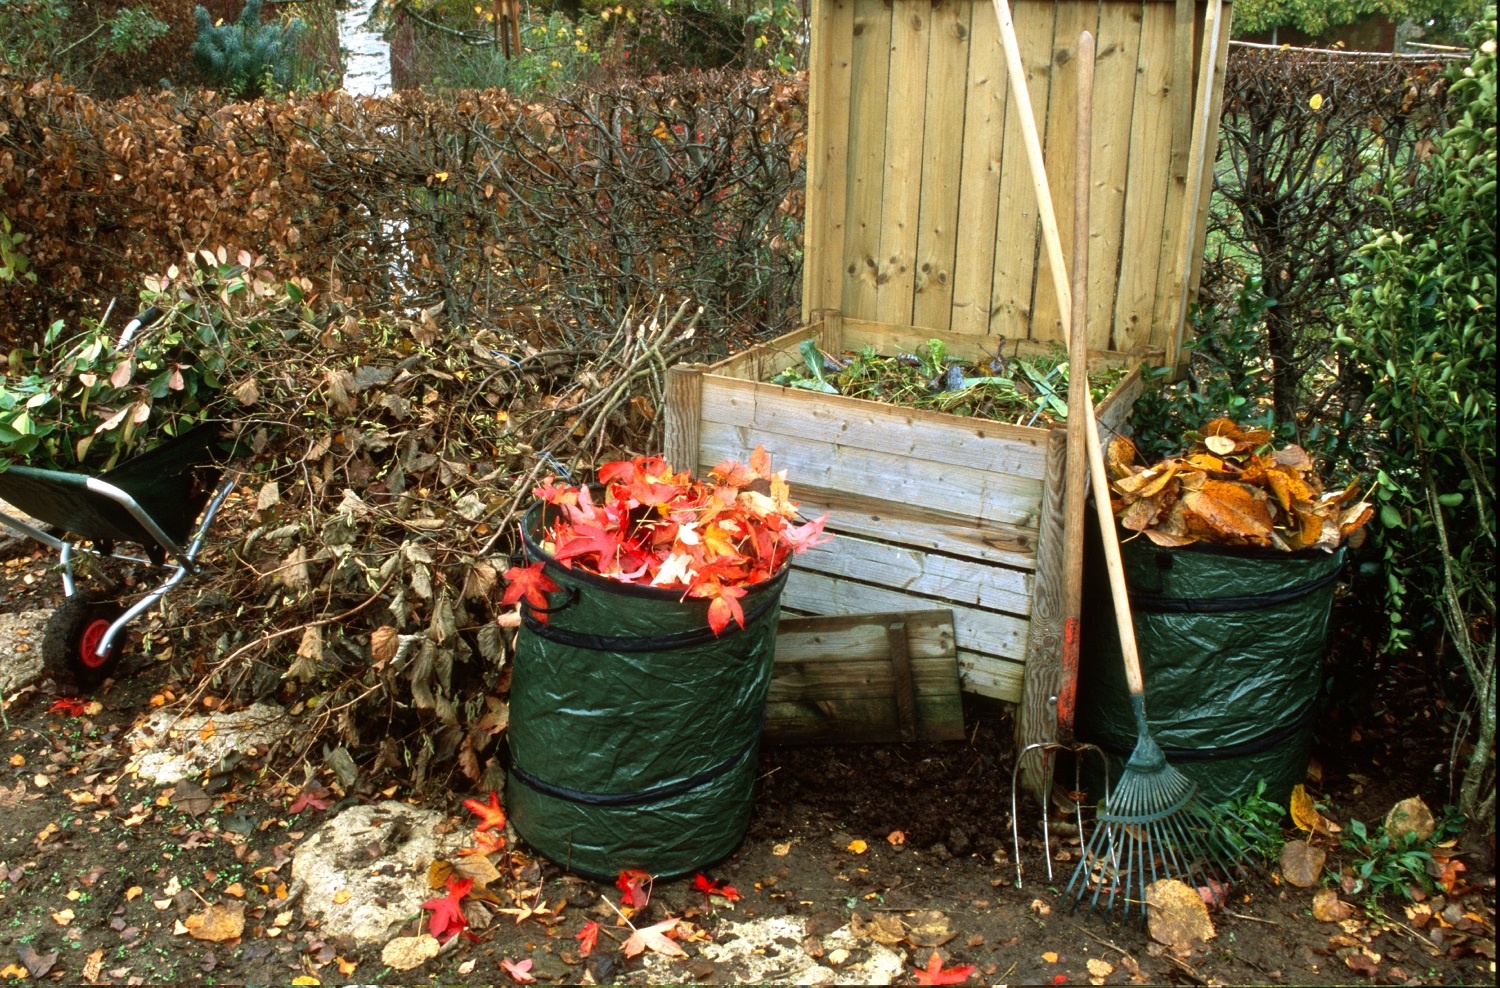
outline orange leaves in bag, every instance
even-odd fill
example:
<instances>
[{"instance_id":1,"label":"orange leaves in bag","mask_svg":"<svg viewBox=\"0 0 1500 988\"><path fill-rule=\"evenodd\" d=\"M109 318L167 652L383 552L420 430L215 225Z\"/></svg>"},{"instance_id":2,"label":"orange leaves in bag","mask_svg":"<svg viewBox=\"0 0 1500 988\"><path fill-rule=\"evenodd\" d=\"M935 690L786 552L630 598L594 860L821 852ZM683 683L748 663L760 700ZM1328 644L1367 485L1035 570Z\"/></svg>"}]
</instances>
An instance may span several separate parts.
<instances>
[{"instance_id":1,"label":"orange leaves in bag","mask_svg":"<svg viewBox=\"0 0 1500 988\"><path fill-rule=\"evenodd\" d=\"M1158 545L1179 546L1201 541L1219 544L1260 546L1292 551L1315 547L1333 550L1368 521L1374 511L1367 501L1353 503L1359 489L1353 484L1341 491L1325 493L1310 456L1297 445L1271 450L1272 433L1264 429L1247 429L1224 417L1205 424L1185 453L1149 466L1138 463L1137 449L1127 439L1112 440L1107 455L1115 513L1123 527L1142 533Z\"/></svg>"}]
</instances>

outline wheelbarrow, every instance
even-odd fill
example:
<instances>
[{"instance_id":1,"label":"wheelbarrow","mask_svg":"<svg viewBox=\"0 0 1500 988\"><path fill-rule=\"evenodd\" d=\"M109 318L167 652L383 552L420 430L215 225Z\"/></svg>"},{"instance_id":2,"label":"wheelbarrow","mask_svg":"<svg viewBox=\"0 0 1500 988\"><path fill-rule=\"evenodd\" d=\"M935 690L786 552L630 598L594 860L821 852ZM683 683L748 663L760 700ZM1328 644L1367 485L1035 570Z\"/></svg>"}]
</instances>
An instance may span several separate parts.
<instances>
[{"instance_id":1,"label":"wheelbarrow","mask_svg":"<svg viewBox=\"0 0 1500 988\"><path fill-rule=\"evenodd\" d=\"M42 655L52 672L68 671L82 689L94 689L112 674L120 659L128 625L153 607L188 576L201 573L197 558L207 531L234 485L215 462L223 426L206 422L97 476L15 465L0 471L0 499L52 528L58 535L0 511L0 524L60 551L64 597L44 629ZM144 564L164 574L161 582L127 607L123 597L77 587L72 564L80 553ZM141 545L146 559L116 550L117 542ZM132 321L121 340L152 319L150 311Z\"/></svg>"}]
</instances>

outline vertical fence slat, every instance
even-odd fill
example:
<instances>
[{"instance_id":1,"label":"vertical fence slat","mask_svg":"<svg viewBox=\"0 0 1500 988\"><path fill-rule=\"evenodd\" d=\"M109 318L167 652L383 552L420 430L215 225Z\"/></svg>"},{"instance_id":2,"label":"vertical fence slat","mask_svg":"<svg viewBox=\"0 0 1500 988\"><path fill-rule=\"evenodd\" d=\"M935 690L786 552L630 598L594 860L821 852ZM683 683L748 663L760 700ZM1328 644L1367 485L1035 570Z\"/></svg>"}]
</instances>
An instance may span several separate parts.
<instances>
[{"instance_id":1,"label":"vertical fence slat","mask_svg":"<svg viewBox=\"0 0 1500 988\"><path fill-rule=\"evenodd\" d=\"M877 265L876 318L886 323L905 324L911 322L921 195L925 179L923 167L932 9L929 3L900 3L893 6L891 26L890 78L885 135L883 197Z\"/></svg>"},{"instance_id":2,"label":"vertical fence slat","mask_svg":"<svg viewBox=\"0 0 1500 988\"><path fill-rule=\"evenodd\" d=\"M997 240L997 221L1008 84L995 15L986 5L971 5L974 13L971 22L971 50L968 66L957 244L961 245L954 262L952 332L981 335L990 331L993 247Z\"/></svg>"},{"instance_id":3,"label":"vertical fence slat","mask_svg":"<svg viewBox=\"0 0 1500 988\"><path fill-rule=\"evenodd\" d=\"M1097 7L1093 4L1068 3L1058 6L1051 61L1052 83L1050 87L1046 133L1045 159L1065 263L1071 264L1073 255L1074 177L1076 155L1077 63L1078 38L1083 29L1097 34ZM1039 341L1061 341L1063 337L1058 301L1046 251L1040 251L1032 291L1031 339Z\"/></svg>"},{"instance_id":4,"label":"vertical fence slat","mask_svg":"<svg viewBox=\"0 0 1500 988\"><path fill-rule=\"evenodd\" d=\"M1015 108L1015 91L1008 87L997 234L994 260L990 331L1015 340L1029 336L1032 292L1040 236L1037 207L1019 120ZM1019 51L1026 74L1032 110L1040 131L1046 127L1055 12L1053 4L1025 3L1012 6Z\"/></svg>"},{"instance_id":5,"label":"vertical fence slat","mask_svg":"<svg viewBox=\"0 0 1500 988\"><path fill-rule=\"evenodd\" d=\"M1205 151L1200 195L1196 219L1196 235L1194 239L1201 248L1193 252L1188 292L1190 298L1198 293L1205 251L1201 247L1205 241L1209 209L1214 181L1214 164L1217 160L1223 97L1232 19L1232 7L1226 3L1219 24L1218 56L1214 68L1212 80L1212 104L1208 118L1211 126Z\"/></svg>"},{"instance_id":6,"label":"vertical fence slat","mask_svg":"<svg viewBox=\"0 0 1500 988\"><path fill-rule=\"evenodd\" d=\"M914 296L910 323L948 331L953 315L953 270L957 247L958 208L965 134L966 84L970 44L970 3L959 0L935 0L932 12L922 165L922 184L915 265Z\"/></svg>"},{"instance_id":7,"label":"vertical fence slat","mask_svg":"<svg viewBox=\"0 0 1500 988\"><path fill-rule=\"evenodd\" d=\"M1140 246L1124 244L1123 231L1132 134L1132 122L1142 26L1142 3L1108 0L1101 7L1096 74L1096 107L1092 153L1093 187L1090 199L1091 230L1087 338L1090 349L1109 349L1111 345L1116 291L1122 246L1135 250Z\"/></svg>"},{"instance_id":8,"label":"vertical fence slat","mask_svg":"<svg viewBox=\"0 0 1500 988\"><path fill-rule=\"evenodd\" d=\"M1174 32L1174 8L1161 2L1143 4L1138 78L1135 91L1120 270L1116 294L1113 341L1121 352L1152 339L1156 289L1167 197L1166 162L1162 159L1170 153L1172 122L1170 108L1171 60L1160 55L1170 50Z\"/></svg>"},{"instance_id":9,"label":"vertical fence slat","mask_svg":"<svg viewBox=\"0 0 1500 988\"><path fill-rule=\"evenodd\" d=\"M814 309L842 307L845 206L848 173L851 45L854 0L825 0L817 8L810 58L807 165L808 171L805 203L804 280L802 323L810 323Z\"/></svg>"},{"instance_id":10,"label":"vertical fence slat","mask_svg":"<svg viewBox=\"0 0 1500 988\"><path fill-rule=\"evenodd\" d=\"M1165 219L1161 247L1161 255L1152 321L1151 339L1158 345L1166 345L1174 333L1181 294L1173 290L1183 282L1179 259L1187 229L1183 222L1183 213L1196 208L1187 204L1195 103L1192 83L1198 70L1194 37L1201 33L1203 17L1194 18L1195 4L1189 0L1178 0L1174 20L1174 45L1179 54L1174 63L1172 102L1173 126L1170 179L1164 213Z\"/></svg>"},{"instance_id":11,"label":"vertical fence slat","mask_svg":"<svg viewBox=\"0 0 1500 988\"><path fill-rule=\"evenodd\" d=\"M891 8L878 0L856 0L852 35L851 102L845 240L843 256L843 312L852 317L871 319L875 316L877 262L882 209L886 116L890 62Z\"/></svg>"}]
</instances>

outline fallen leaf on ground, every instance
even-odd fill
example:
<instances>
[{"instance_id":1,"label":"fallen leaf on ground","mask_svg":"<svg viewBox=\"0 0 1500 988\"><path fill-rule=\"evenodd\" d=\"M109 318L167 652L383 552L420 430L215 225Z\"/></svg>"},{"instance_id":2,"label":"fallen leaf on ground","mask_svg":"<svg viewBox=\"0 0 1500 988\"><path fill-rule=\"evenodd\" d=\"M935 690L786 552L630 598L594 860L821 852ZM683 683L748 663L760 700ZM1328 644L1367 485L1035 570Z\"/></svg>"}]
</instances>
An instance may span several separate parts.
<instances>
[{"instance_id":1,"label":"fallen leaf on ground","mask_svg":"<svg viewBox=\"0 0 1500 988\"><path fill-rule=\"evenodd\" d=\"M336 904L342 904L348 902L352 897L352 892L347 889L341 889L333 895L333 902Z\"/></svg>"},{"instance_id":2,"label":"fallen leaf on ground","mask_svg":"<svg viewBox=\"0 0 1500 988\"><path fill-rule=\"evenodd\" d=\"M1358 973L1367 977L1373 978L1379 973L1378 964L1381 959L1381 955L1363 946L1340 951L1346 966Z\"/></svg>"},{"instance_id":3,"label":"fallen leaf on ground","mask_svg":"<svg viewBox=\"0 0 1500 988\"><path fill-rule=\"evenodd\" d=\"M102 961L103 953L102 949L96 949L87 956L83 965L81 973L84 980L90 982L98 981L102 972Z\"/></svg>"},{"instance_id":4,"label":"fallen leaf on ground","mask_svg":"<svg viewBox=\"0 0 1500 988\"><path fill-rule=\"evenodd\" d=\"M244 904L240 902L212 904L201 912L188 917L184 922L188 933L196 939L217 942L222 942L237 939L242 935L244 926Z\"/></svg>"},{"instance_id":5,"label":"fallen leaf on ground","mask_svg":"<svg viewBox=\"0 0 1500 988\"><path fill-rule=\"evenodd\" d=\"M529 972L533 965L533 961L528 959L517 962L513 962L508 959L501 959L500 965L517 983L533 983L536 979Z\"/></svg>"},{"instance_id":6,"label":"fallen leaf on ground","mask_svg":"<svg viewBox=\"0 0 1500 988\"><path fill-rule=\"evenodd\" d=\"M596 943L600 928L598 923L594 921L586 921L582 930L573 937L579 941L579 955L588 956L592 951Z\"/></svg>"},{"instance_id":7,"label":"fallen leaf on ground","mask_svg":"<svg viewBox=\"0 0 1500 988\"><path fill-rule=\"evenodd\" d=\"M926 968L915 968L913 975L916 984L933 985L952 985L964 983L975 969L973 965L966 965L943 969L941 955L935 949L929 957Z\"/></svg>"},{"instance_id":8,"label":"fallen leaf on ground","mask_svg":"<svg viewBox=\"0 0 1500 988\"><path fill-rule=\"evenodd\" d=\"M195 817L201 816L212 808L214 799L201 787L187 780L181 780L174 786L171 805L183 812Z\"/></svg>"},{"instance_id":9,"label":"fallen leaf on ground","mask_svg":"<svg viewBox=\"0 0 1500 988\"><path fill-rule=\"evenodd\" d=\"M892 914L886 913L874 915L867 923L857 915L850 918L850 930L855 936L865 939L870 939L887 946L892 946L902 943L906 937L905 927L899 917Z\"/></svg>"},{"instance_id":10,"label":"fallen leaf on ground","mask_svg":"<svg viewBox=\"0 0 1500 988\"><path fill-rule=\"evenodd\" d=\"M460 858L451 863L454 873L463 878L469 878L481 889L496 881L500 878L500 873L487 857L481 855Z\"/></svg>"},{"instance_id":11,"label":"fallen leaf on ground","mask_svg":"<svg viewBox=\"0 0 1500 988\"><path fill-rule=\"evenodd\" d=\"M1313 799L1301 783L1293 788L1290 799L1290 814L1295 826L1305 831L1331 836L1333 829L1329 822L1316 807Z\"/></svg>"},{"instance_id":12,"label":"fallen leaf on ground","mask_svg":"<svg viewBox=\"0 0 1500 988\"><path fill-rule=\"evenodd\" d=\"M503 851L506 845L506 839L501 834L488 833L474 833L475 844L461 849L458 853L458 857L486 856Z\"/></svg>"},{"instance_id":13,"label":"fallen leaf on ground","mask_svg":"<svg viewBox=\"0 0 1500 988\"><path fill-rule=\"evenodd\" d=\"M1323 922L1338 922L1351 918L1353 914L1353 909L1352 905L1339 899L1337 892L1331 889L1321 889L1313 895L1312 913L1315 918Z\"/></svg>"},{"instance_id":14,"label":"fallen leaf on ground","mask_svg":"<svg viewBox=\"0 0 1500 988\"><path fill-rule=\"evenodd\" d=\"M48 974L54 966L58 957L58 952L54 951L44 954L39 954L29 943L21 943L17 949L17 955L33 978L40 978Z\"/></svg>"},{"instance_id":15,"label":"fallen leaf on ground","mask_svg":"<svg viewBox=\"0 0 1500 988\"><path fill-rule=\"evenodd\" d=\"M867 852L868 848L867 842L862 839L855 839L848 844L846 849L855 854L863 854Z\"/></svg>"},{"instance_id":16,"label":"fallen leaf on ground","mask_svg":"<svg viewBox=\"0 0 1500 988\"><path fill-rule=\"evenodd\" d=\"M908 929L907 938L913 947L936 947L941 946L952 940L956 935L950 924L947 916L939 911L931 911L919 915L907 923Z\"/></svg>"},{"instance_id":17,"label":"fallen leaf on ground","mask_svg":"<svg viewBox=\"0 0 1500 988\"><path fill-rule=\"evenodd\" d=\"M447 892L445 896L432 898L421 904L421 909L434 911L429 921L429 932L435 937L445 942L462 932L468 925L461 908L461 901L469 892L473 884L472 879L457 879L450 876L446 884Z\"/></svg>"},{"instance_id":18,"label":"fallen leaf on ground","mask_svg":"<svg viewBox=\"0 0 1500 988\"><path fill-rule=\"evenodd\" d=\"M332 804L329 791L320 785L305 786L292 803L288 806L286 811L289 816L299 814L310 807L320 811L327 810Z\"/></svg>"},{"instance_id":19,"label":"fallen leaf on ground","mask_svg":"<svg viewBox=\"0 0 1500 988\"><path fill-rule=\"evenodd\" d=\"M23 980L29 977L29 972L23 967L12 962L0 970L0 978L11 980Z\"/></svg>"},{"instance_id":20,"label":"fallen leaf on ground","mask_svg":"<svg viewBox=\"0 0 1500 988\"><path fill-rule=\"evenodd\" d=\"M309 986L321 985L321 982L315 977L308 975L299 975L291 980L290 984L294 985Z\"/></svg>"},{"instance_id":21,"label":"fallen leaf on ground","mask_svg":"<svg viewBox=\"0 0 1500 988\"><path fill-rule=\"evenodd\" d=\"M902 831L896 830L888 834L886 839L888 843L894 846L901 846L905 844L906 840L906 834Z\"/></svg>"},{"instance_id":22,"label":"fallen leaf on ground","mask_svg":"<svg viewBox=\"0 0 1500 988\"><path fill-rule=\"evenodd\" d=\"M710 879L698 872L695 876L694 884L696 889L705 895L705 899L711 896L721 897L730 902L740 901L741 896L737 889L723 880Z\"/></svg>"},{"instance_id":23,"label":"fallen leaf on ground","mask_svg":"<svg viewBox=\"0 0 1500 988\"><path fill-rule=\"evenodd\" d=\"M678 922L674 916L651 926L636 929L624 944L622 950L627 958L635 956L648 949L665 956L686 957L686 953L669 935L675 928Z\"/></svg>"},{"instance_id":24,"label":"fallen leaf on ground","mask_svg":"<svg viewBox=\"0 0 1500 988\"><path fill-rule=\"evenodd\" d=\"M1433 833L1436 828L1436 821L1430 809L1420 797L1411 797L1397 802L1388 813L1384 821L1386 834L1394 841L1400 841L1409 833L1415 833L1418 840L1427 840Z\"/></svg>"},{"instance_id":25,"label":"fallen leaf on ground","mask_svg":"<svg viewBox=\"0 0 1500 988\"><path fill-rule=\"evenodd\" d=\"M132 900L142 895L144 891L141 886L133 886L126 890L125 897L128 901Z\"/></svg>"},{"instance_id":26,"label":"fallen leaf on ground","mask_svg":"<svg viewBox=\"0 0 1500 988\"><path fill-rule=\"evenodd\" d=\"M475 833L482 833L489 830L500 831L504 829L507 818L503 809L500 804L497 792L492 790L489 795L488 803L473 799L465 800L463 805L482 819L474 828Z\"/></svg>"},{"instance_id":27,"label":"fallen leaf on ground","mask_svg":"<svg viewBox=\"0 0 1500 988\"><path fill-rule=\"evenodd\" d=\"M67 926L74 920L75 914L71 908L66 908L62 910L51 914L51 918L60 926Z\"/></svg>"},{"instance_id":28,"label":"fallen leaf on ground","mask_svg":"<svg viewBox=\"0 0 1500 988\"><path fill-rule=\"evenodd\" d=\"M1304 888L1311 888L1318 884L1326 859L1326 851L1303 840L1293 840L1286 843L1281 852L1279 862L1283 877L1292 885Z\"/></svg>"},{"instance_id":29,"label":"fallen leaf on ground","mask_svg":"<svg viewBox=\"0 0 1500 988\"><path fill-rule=\"evenodd\" d=\"M624 869L619 873L615 885L622 891L621 904L636 909L644 909L649 901L654 877L642 869Z\"/></svg>"},{"instance_id":30,"label":"fallen leaf on ground","mask_svg":"<svg viewBox=\"0 0 1500 988\"><path fill-rule=\"evenodd\" d=\"M1175 879L1163 879L1148 885L1145 895L1148 915L1148 930L1152 939L1178 950L1190 949L1194 943L1212 939L1216 934L1205 903L1196 890Z\"/></svg>"},{"instance_id":31,"label":"fallen leaf on ground","mask_svg":"<svg viewBox=\"0 0 1500 988\"><path fill-rule=\"evenodd\" d=\"M388 942L382 950L381 959L384 965L395 970L403 971L412 970L438 955L442 945L433 937L425 934L417 937L398 937Z\"/></svg>"},{"instance_id":32,"label":"fallen leaf on ground","mask_svg":"<svg viewBox=\"0 0 1500 988\"><path fill-rule=\"evenodd\" d=\"M1086 966L1089 972L1092 977L1102 979L1109 976L1114 970L1114 966L1106 961L1095 958L1087 959Z\"/></svg>"}]
</instances>

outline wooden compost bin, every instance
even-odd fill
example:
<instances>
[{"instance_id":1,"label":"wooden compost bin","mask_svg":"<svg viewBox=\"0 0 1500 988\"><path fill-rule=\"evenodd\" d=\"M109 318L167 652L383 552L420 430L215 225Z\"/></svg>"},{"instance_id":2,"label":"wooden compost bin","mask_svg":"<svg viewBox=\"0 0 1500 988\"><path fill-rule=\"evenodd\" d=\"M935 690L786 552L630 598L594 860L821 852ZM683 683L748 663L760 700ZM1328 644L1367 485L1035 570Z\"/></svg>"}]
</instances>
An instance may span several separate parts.
<instances>
[{"instance_id":1,"label":"wooden compost bin","mask_svg":"<svg viewBox=\"0 0 1500 988\"><path fill-rule=\"evenodd\" d=\"M799 558L785 597L786 609L825 614L952 608L964 689L1021 704L1021 743L1052 736L1059 650L1064 434L775 386L768 378L800 361L799 344L810 336L831 353L871 345L888 355L940 338L955 358L1034 352L1063 339L1059 307L1041 238L1032 181L990 0L813 0L802 329L715 365L674 368L668 385L666 457L699 473L764 444L809 512L829 511L837 540ZM1077 36L1086 28L1097 37L1087 337L1095 362L1176 364L1188 300L1196 289L1229 30L1229 3L1186 0L1011 0L1031 102L1042 136L1065 256L1071 256ZM1098 409L1102 429L1122 429L1142 381L1138 366Z\"/></svg>"},{"instance_id":2,"label":"wooden compost bin","mask_svg":"<svg viewBox=\"0 0 1500 988\"><path fill-rule=\"evenodd\" d=\"M810 337L831 354L872 345L885 356L910 351L933 338L942 339L953 357L975 361L995 354L990 339L858 321L830 313L814 324L710 366L690 365L671 368L667 386L665 458L700 475L728 458L744 462L763 443L776 470L786 470L796 499L807 516L827 512L834 540L796 558L783 600L784 612L834 614L951 608L962 682L968 691L1013 702L1021 701L1027 652L1057 638L1057 627L1040 636L1031 629L1034 610L1050 601L1053 624L1061 581L1061 499L1066 430L1028 427L780 386L767 380L803 361L799 346ZM1138 364L1097 410L1103 428L1120 428L1143 383ZM1035 354L1048 346L1022 342L1006 345L1007 356ZM1095 365L1124 363L1124 354L1096 354Z\"/></svg>"}]
</instances>

